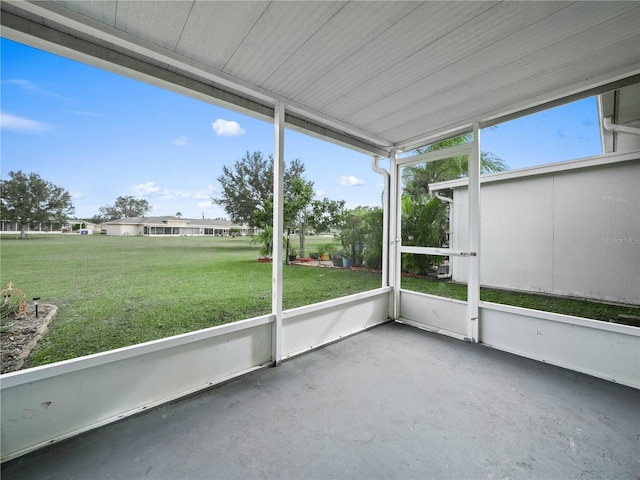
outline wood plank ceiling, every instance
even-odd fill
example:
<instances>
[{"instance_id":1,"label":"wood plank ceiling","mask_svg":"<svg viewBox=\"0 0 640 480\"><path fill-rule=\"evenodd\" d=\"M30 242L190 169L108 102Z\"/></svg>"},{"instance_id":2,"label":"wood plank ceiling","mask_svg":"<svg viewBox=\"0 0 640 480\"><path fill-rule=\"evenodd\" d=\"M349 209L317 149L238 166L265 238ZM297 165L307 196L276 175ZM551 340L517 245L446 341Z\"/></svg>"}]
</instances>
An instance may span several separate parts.
<instances>
[{"instance_id":1,"label":"wood plank ceiling","mask_svg":"<svg viewBox=\"0 0 640 480\"><path fill-rule=\"evenodd\" d=\"M618 83L635 83L640 72L640 2L487 2L359 2L355 1L267 2L76 0L48 2L2 1L2 35L32 45L162 85L218 104L267 117L276 102L284 102L292 125L374 153L383 154L393 146L410 147L445 135L468 130L474 121L486 124L571 95L585 95Z\"/></svg>"}]
</instances>

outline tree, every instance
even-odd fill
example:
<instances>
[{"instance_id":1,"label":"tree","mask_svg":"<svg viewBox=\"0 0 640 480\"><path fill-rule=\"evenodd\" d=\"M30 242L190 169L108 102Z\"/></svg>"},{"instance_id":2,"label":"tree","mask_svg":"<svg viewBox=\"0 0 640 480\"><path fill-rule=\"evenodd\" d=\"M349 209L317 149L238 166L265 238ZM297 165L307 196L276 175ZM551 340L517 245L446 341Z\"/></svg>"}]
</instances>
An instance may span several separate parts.
<instances>
[{"instance_id":1,"label":"tree","mask_svg":"<svg viewBox=\"0 0 640 480\"><path fill-rule=\"evenodd\" d=\"M0 180L0 189L1 195L0 212L4 220L20 223L20 239L26 238L26 232L29 225L44 222L65 223L67 219L74 211L70 193L61 187L43 179L35 173L24 174L21 170L9 172L9 180Z\"/></svg>"},{"instance_id":2,"label":"tree","mask_svg":"<svg viewBox=\"0 0 640 480\"><path fill-rule=\"evenodd\" d=\"M304 257L305 245L305 231L306 227L305 222L306 215L305 214L306 210L313 198L313 183L302 178L292 178L289 191L285 191L285 197L283 209L284 221L284 226L287 227L299 228L300 249L300 255Z\"/></svg>"},{"instance_id":3,"label":"tree","mask_svg":"<svg viewBox=\"0 0 640 480\"><path fill-rule=\"evenodd\" d=\"M232 222L240 224L246 223L253 227L262 226L262 222L255 218L257 213L265 213L270 198L271 182L269 178L269 170L271 170L271 180L273 171L269 166L269 161L273 162L272 158L268 159L263 158L261 151L250 154L248 150L244 158L236 162L233 167L223 166L223 173L217 179L222 187L222 196L212 199L213 203L224 207Z\"/></svg>"},{"instance_id":4,"label":"tree","mask_svg":"<svg viewBox=\"0 0 640 480\"><path fill-rule=\"evenodd\" d=\"M151 210L151 206L147 200L143 199L138 199L132 196L119 196L113 205L100 206L99 211L103 219L106 221L132 217L143 217Z\"/></svg>"},{"instance_id":5,"label":"tree","mask_svg":"<svg viewBox=\"0 0 640 480\"><path fill-rule=\"evenodd\" d=\"M359 215L362 233L364 240L364 249L362 256L364 263L368 267L374 269L381 269L383 260L382 256L383 250L383 210L379 207L360 207L355 211Z\"/></svg>"},{"instance_id":6,"label":"tree","mask_svg":"<svg viewBox=\"0 0 640 480\"><path fill-rule=\"evenodd\" d=\"M222 188L222 196L211 199L214 204L223 206L231 221L238 224L247 224L251 227L262 229L273 224L273 172L274 162L272 154L265 158L263 154L258 151L251 153L247 151L244 157L231 167L223 165L223 173L217 178ZM293 225L300 209L309 201L313 191L313 182L307 180L303 177L305 169L304 164L299 160L294 160L285 166L284 177L284 225Z\"/></svg>"},{"instance_id":7,"label":"tree","mask_svg":"<svg viewBox=\"0 0 640 480\"><path fill-rule=\"evenodd\" d=\"M435 196L429 189L428 184L466 177L468 176L468 156L464 155L404 168L402 175L404 190L401 198L402 214L402 240L404 245L439 247L446 246L449 221L449 206ZM439 264L443 258L427 255L404 254L402 267L404 271L424 275L431 272L433 267ZM489 152L481 152L480 165L481 174L492 173L506 170L508 167L500 158ZM467 143L472 140L472 134L466 134L445 140L417 150L417 154L439 150Z\"/></svg>"},{"instance_id":8,"label":"tree","mask_svg":"<svg viewBox=\"0 0 640 480\"><path fill-rule=\"evenodd\" d=\"M273 171L274 161L271 155L266 159L260 151L252 153L247 152L245 156L231 167L223 166L223 173L217 179L222 187L222 196L212 199L214 204L222 205L233 223L245 223L254 228L266 229L273 224ZM301 161L296 159L285 165L284 178L284 195L283 223L285 227L299 228L300 255L304 256L306 231L309 227L319 231L325 231L338 222L344 210L344 201L334 201L326 198L322 200L313 200L313 182L304 178L305 166Z\"/></svg>"},{"instance_id":9,"label":"tree","mask_svg":"<svg viewBox=\"0 0 640 480\"><path fill-rule=\"evenodd\" d=\"M89 218L84 218L83 220L87 221L87 222L95 224L99 224L105 221L105 218L101 215L100 214L96 214Z\"/></svg>"},{"instance_id":10,"label":"tree","mask_svg":"<svg viewBox=\"0 0 640 480\"><path fill-rule=\"evenodd\" d=\"M409 194L414 200L429 193L428 184L466 177L468 173L468 157L464 155L404 168L402 175L405 193ZM489 152L481 152L480 166L481 174L494 173L507 170L508 166L497 156ZM417 150L417 154L435 151L467 143L472 140L472 134L470 133L448 139Z\"/></svg>"},{"instance_id":11,"label":"tree","mask_svg":"<svg viewBox=\"0 0 640 480\"><path fill-rule=\"evenodd\" d=\"M426 196L415 199L404 193L401 198L402 220L402 244L410 246L435 247L444 247L447 240L447 233L449 220L447 211L448 205L436 197ZM433 268L442 263L442 257L429 255L405 254L402 257L402 267L405 272L425 275L431 272Z\"/></svg>"},{"instance_id":12,"label":"tree","mask_svg":"<svg viewBox=\"0 0 640 480\"><path fill-rule=\"evenodd\" d=\"M317 232L327 232L333 227L338 226L343 219L345 200L331 200L325 197L321 200L312 200L309 196L309 201L300 211L297 221L297 227L299 231L300 256L305 257L305 237L307 228L311 228Z\"/></svg>"},{"instance_id":13,"label":"tree","mask_svg":"<svg viewBox=\"0 0 640 480\"><path fill-rule=\"evenodd\" d=\"M381 269L383 261L383 225L384 221L383 210L380 206L359 206L344 212L338 225L339 230L334 237L341 244L343 257L351 258L352 265L357 266L363 263L370 269Z\"/></svg>"},{"instance_id":14,"label":"tree","mask_svg":"<svg viewBox=\"0 0 640 480\"><path fill-rule=\"evenodd\" d=\"M331 200L325 197L321 200L313 200L310 205L310 207L307 212L306 224L317 232L326 232L335 227L339 224L344 215L345 200Z\"/></svg>"}]
</instances>

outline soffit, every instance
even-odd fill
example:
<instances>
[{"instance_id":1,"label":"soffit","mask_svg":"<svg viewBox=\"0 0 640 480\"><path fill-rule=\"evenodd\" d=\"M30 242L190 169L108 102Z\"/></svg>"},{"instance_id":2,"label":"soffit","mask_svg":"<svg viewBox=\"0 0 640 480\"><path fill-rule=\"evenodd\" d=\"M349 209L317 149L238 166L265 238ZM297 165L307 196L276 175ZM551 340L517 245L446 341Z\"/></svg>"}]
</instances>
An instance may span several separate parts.
<instances>
[{"instance_id":1,"label":"soffit","mask_svg":"<svg viewBox=\"0 0 640 480\"><path fill-rule=\"evenodd\" d=\"M2 2L4 36L149 81L159 78L159 83L185 93L193 90L199 98L268 117L275 102L284 102L292 125L374 153L383 153L393 146L410 146L435 137L469 129L473 122L487 123L571 95L585 94L610 83L640 74L640 2L332 2L102 1Z\"/></svg>"}]
</instances>

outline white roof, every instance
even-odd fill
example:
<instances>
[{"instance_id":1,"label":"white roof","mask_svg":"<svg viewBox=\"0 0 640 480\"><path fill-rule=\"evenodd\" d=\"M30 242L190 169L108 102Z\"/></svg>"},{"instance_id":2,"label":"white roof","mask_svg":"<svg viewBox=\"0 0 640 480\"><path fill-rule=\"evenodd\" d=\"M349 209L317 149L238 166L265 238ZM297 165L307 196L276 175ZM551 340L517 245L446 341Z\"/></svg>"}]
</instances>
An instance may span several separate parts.
<instances>
[{"instance_id":1,"label":"white roof","mask_svg":"<svg viewBox=\"0 0 640 480\"><path fill-rule=\"evenodd\" d=\"M536 176L553 174L575 170L602 166L627 162L637 162L640 157L640 151L633 151L635 152L614 153L546 164L499 172L481 175L480 180L482 184L488 183L522 179ZM468 188L469 177L465 177L447 181L432 183L428 185L430 192L440 191L458 188Z\"/></svg>"},{"instance_id":2,"label":"white roof","mask_svg":"<svg viewBox=\"0 0 640 480\"><path fill-rule=\"evenodd\" d=\"M240 228L247 228L247 225L239 225L227 220L214 219L186 218L181 218L174 216L156 216L152 217L130 217L108 221L100 225L134 225L157 226L165 226L169 225L173 226L194 227L206 227L229 228L235 227Z\"/></svg>"},{"instance_id":3,"label":"white roof","mask_svg":"<svg viewBox=\"0 0 640 480\"><path fill-rule=\"evenodd\" d=\"M133 1L117 0L16 2L6 0L1 3L3 36L257 116L272 117L275 103L284 102L289 125L371 153L384 154L393 146L407 148L470 129L473 122L489 125L570 96L581 97L639 81L640 68L640 2L591 1L567 2L448 2L371 2L341 1L291 2L241 1Z\"/></svg>"}]
</instances>

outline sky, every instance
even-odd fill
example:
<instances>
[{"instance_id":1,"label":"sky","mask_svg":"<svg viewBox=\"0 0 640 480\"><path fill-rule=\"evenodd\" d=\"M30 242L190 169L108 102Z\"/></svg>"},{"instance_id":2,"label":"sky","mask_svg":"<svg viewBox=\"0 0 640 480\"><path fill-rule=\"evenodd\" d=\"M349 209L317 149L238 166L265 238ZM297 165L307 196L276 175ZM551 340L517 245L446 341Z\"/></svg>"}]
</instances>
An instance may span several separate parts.
<instances>
[{"instance_id":1,"label":"sky","mask_svg":"<svg viewBox=\"0 0 640 480\"><path fill-rule=\"evenodd\" d=\"M212 204L211 198L220 195L219 178L223 165L231 166L248 152L259 151L266 155L274 153L274 124L218 107L29 47L3 38L0 42L1 178L6 180L10 171L36 172L44 179L64 188L72 194L76 218L89 218L97 214L100 207L113 204L118 196L129 195L148 200L153 208L149 215L174 215L179 211L184 218L228 218L223 208ZM512 169L556 162L602 154L595 97L502 124L482 131L481 149L497 155ZM370 156L290 130L285 131L285 161L299 159L305 164L307 178L313 181L316 197L346 200L346 207L381 205L382 177L370 169Z\"/></svg>"}]
</instances>

